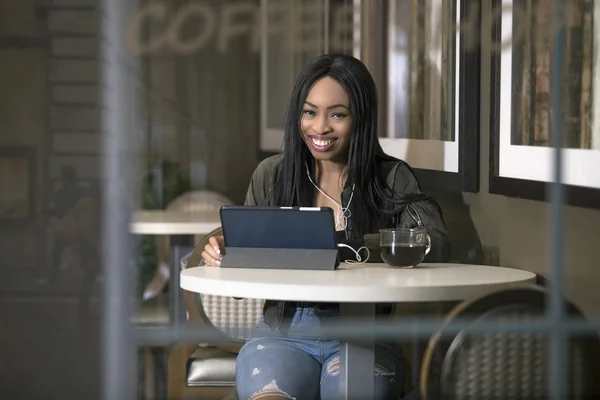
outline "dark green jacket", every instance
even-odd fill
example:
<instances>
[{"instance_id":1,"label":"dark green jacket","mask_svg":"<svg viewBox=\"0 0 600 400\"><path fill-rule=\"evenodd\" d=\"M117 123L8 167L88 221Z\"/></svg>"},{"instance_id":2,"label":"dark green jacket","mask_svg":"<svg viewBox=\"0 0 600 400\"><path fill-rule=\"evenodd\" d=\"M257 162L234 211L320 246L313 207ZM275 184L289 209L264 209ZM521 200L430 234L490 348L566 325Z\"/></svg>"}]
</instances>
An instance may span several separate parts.
<instances>
[{"instance_id":1,"label":"dark green jacket","mask_svg":"<svg viewBox=\"0 0 600 400\"><path fill-rule=\"evenodd\" d=\"M376 231L366 235L362 238L357 238L352 235L352 224L350 219L345 242L356 249L365 244L370 250L370 262L380 261L379 250L379 229L392 228L412 228L418 226L418 219L422 220L422 225L428 228L432 243L432 248L425 261L430 262L447 262L450 258L450 243L445 223L442 214L434 200L422 200L413 203L398 214L388 226L379 226ZM289 206L282 204L274 204L274 183L282 167L283 154L278 154L262 161L253 174L245 201L245 205L260 206ZM393 190L397 194L421 193L419 185L409 166L404 161L379 159L377 167L377 171ZM274 329L280 326L286 310L290 313L295 312L295 305L285 306L284 302L267 301L265 305L265 322ZM348 185L341 194L342 206L348 204L352 189ZM340 254L340 259L355 258L351 255ZM377 307L383 312L391 307Z\"/></svg>"}]
</instances>

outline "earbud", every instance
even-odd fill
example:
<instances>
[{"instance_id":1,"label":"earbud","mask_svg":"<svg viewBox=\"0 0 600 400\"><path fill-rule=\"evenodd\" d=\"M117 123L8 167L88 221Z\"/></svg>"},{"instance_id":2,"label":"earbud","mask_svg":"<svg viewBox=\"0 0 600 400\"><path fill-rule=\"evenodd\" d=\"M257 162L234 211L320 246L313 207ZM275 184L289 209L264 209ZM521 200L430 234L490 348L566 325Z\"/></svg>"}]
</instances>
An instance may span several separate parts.
<instances>
[{"instance_id":1,"label":"earbud","mask_svg":"<svg viewBox=\"0 0 600 400\"><path fill-rule=\"evenodd\" d=\"M348 248L354 252L356 256L356 260L345 260L344 262L352 264L362 264L367 262L370 256L370 252L368 248L365 246L360 247L358 250L356 250L350 246L346 244L340 243L342 244L338 244L338 247L344 247ZM359 253L363 248L366 252L366 256L364 260L363 261Z\"/></svg>"},{"instance_id":2,"label":"earbud","mask_svg":"<svg viewBox=\"0 0 600 400\"><path fill-rule=\"evenodd\" d=\"M418 211L412 204L408 204L406 208L411 218L416 222L419 227L424 227L422 220Z\"/></svg>"}]
</instances>

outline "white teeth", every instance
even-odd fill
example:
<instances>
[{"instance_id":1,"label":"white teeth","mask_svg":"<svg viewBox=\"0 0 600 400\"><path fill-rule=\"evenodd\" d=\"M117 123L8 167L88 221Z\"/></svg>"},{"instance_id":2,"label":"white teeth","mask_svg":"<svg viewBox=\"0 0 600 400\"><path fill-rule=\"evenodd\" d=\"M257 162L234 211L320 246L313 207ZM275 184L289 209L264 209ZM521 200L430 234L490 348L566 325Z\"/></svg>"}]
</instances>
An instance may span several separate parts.
<instances>
[{"instance_id":1,"label":"white teeth","mask_svg":"<svg viewBox=\"0 0 600 400\"><path fill-rule=\"evenodd\" d=\"M332 140L324 140L313 138L311 138L314 144L320 147L323 147L328 145L332 143L334 141Z\"/></svg>"}]
</instances>

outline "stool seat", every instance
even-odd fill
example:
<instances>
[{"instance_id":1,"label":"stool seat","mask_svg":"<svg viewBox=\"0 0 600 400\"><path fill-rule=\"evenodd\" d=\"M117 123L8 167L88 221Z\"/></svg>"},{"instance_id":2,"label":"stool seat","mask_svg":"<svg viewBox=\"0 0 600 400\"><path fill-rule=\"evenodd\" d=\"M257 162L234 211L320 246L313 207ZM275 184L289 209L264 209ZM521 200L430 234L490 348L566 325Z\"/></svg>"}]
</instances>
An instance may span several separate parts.
<instances>
[{"instance_id":1,"label":"stool seat","mask_svg":"<svg viewBox=\"0 0 600 400\"><path fill-rule=\"evenodd\" d=\"M214 386L227 387L235 387L236 383L236 360L237 354L229 352L213 346L201 345L196 350L191 356L188 362L186 381L187 386L194 387L210 387Z\"/></svg>"}]
</instances>

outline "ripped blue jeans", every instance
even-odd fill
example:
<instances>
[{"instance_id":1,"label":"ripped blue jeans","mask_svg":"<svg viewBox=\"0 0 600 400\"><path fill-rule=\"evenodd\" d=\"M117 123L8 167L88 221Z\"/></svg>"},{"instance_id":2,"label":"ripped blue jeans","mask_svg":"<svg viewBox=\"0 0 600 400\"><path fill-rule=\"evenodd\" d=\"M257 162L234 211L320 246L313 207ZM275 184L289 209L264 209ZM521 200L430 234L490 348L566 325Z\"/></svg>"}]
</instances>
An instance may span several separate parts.
<instances>
[{"instance_id":1,"label":"ripped blue jeans","mask_svg":"<svg viewBox=\"0 0 600 400\"><path fill-rule=\"evenodd\" d=\"M323 340L294 337L294 330L301 328L319 328L321 321L313 308L297 308L287 336L277 331L272 331L261 319L251 339L242 348L237 359L236 376L238 396L240 400L267 398L276 394L284 398L300 400L336 400L340 398L339 377L339 340ZM401 346L394 343L378 342L375 346L375 400L397 400L403 396L406 370L405 361ZM338 313L330 318L340 318Z\"/></svg>"}]
</instances>

